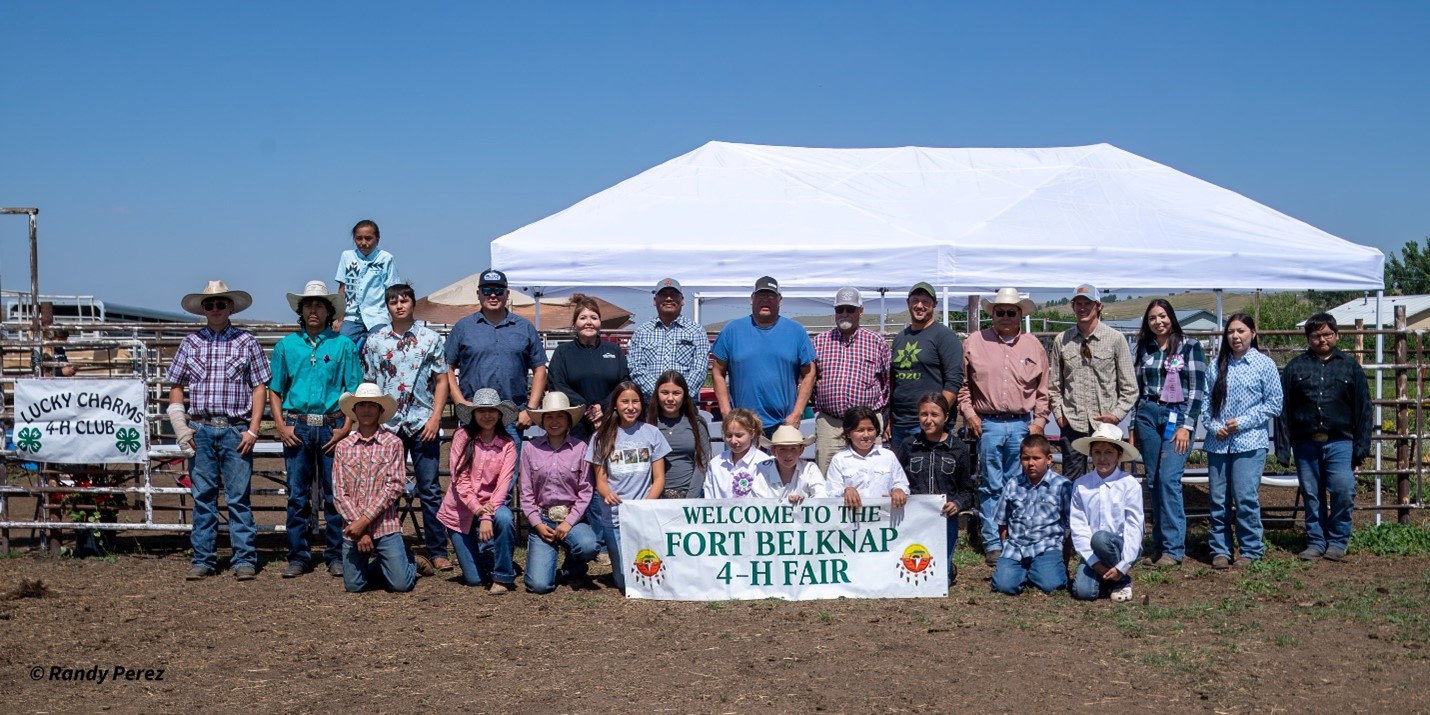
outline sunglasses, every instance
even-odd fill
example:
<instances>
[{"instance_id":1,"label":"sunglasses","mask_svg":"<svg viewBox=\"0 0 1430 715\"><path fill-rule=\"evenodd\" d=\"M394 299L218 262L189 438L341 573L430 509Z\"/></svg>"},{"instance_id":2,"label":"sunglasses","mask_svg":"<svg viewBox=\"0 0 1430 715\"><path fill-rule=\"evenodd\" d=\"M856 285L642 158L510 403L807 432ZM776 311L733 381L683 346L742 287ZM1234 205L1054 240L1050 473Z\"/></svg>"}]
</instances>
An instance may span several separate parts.
<instances>
[{"instance_id":1,"label":"sunglasses","mask_svg":"<svg viewBox=\"0 0 1430 715\"><path fill-rule=\"evenodd\" d=\"M506 289L501 287L485 287L480 289L481 295L489 297L500 296L506 292Z\"/></svg>"},{"instance_id":2,"label":"sunglasses","mask_svg":"<svg viewBox=\"0 0 1430 715\"><path fill-rule=\"evenodd\" d=\"M1019 317L1021 311L1017 309L995 309L992 314L996 317Z\"/></svg>"},{"instance_id":3,"label":"sunglasses","mask_svg":"<svg viewBox=\"0 0 1430 715\"><path fill-rule=\"evenodd\" d=\"M835 312L840 314L845 313L855 313L861 308L853 306L835 306Z\"/></svg>"},{"instance_id":4,"label":"sunglasses","mask_svg":"<svg viewBox=\"0 0 1430 715\"><path fill-rule=\"evenodd\" d=\"M1093 356L1093 352L1091 346L1088 342L1084 341L1081 346L1081 355L1084 360L1091 360Z\"/></svg>"},{"instance_id":5,"label":"sunglasses","mask_svg":"<svg viewBox=\"0 0 1430 715\"><path fill-rule=\"evenodd\" d=\"M226 309L230 306L230 301L226 299L209 299L202 301L202 307L205 311Z\"/></svg>"}]
</instances>

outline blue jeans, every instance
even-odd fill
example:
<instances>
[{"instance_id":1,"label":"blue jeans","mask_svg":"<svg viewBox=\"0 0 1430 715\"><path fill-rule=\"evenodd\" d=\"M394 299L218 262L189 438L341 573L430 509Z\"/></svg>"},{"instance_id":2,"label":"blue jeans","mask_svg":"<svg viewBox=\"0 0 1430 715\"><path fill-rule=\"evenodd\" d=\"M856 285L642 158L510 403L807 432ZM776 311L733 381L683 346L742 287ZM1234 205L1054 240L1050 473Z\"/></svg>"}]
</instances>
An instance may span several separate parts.
<instances>
[{"instance_id":1,"label":"blue jeans","mask_svg":"<svg viewBox=\"0 0 1430 715\"><path fill-rule=\"evenodd\" d=\"M890 429L891 437L891 444L887 444L886 447L892 450L902 445L903 441L908 438L922 433L922 428L917 422L910 426L903 426L896 424L892 425Z\"/></svg>"},{"instance_id":2,"label":"blue jeans","mask_svg":"<svg viewBox=\"0 0 1430 715\"><path fill-rule=\"evenodd\" d=\"M1015 559L1005 555L998 560L991 582L991 588L995 592L1011 595L1019 595L1025 590L1025 584L1030 583L1046 594L1067 586L1067 573L1066 564L1063 560L1061 547L1053 547L1035 556Z\"/></svg>"},{"instance_id":3,"label":"blue jeans","mask_svg":"<svg viewBox=\"0 0 1430 715\"><path fill-rule=\"evenodd\" d=\"M479 539L480 520L474 516L470 531L464 534L450 529L453 548L462 571L462 581L469 586L477 586L492 582L514 585L515 573L512 556L515 538L515 525L511 510L503 504L493 513L493 538L485 542Z\"/></svg>"},{"instance_id":4,"label":"blue jeans","mask_svg":"<svg viewBox=\"0 0 1430 715\"><path fill-rule=\"evenodd\" d=\"M593 494L589 505L583 516L583 520L591 529L596 543L597 553L604 552L609 553L605 532L605 521L608 515L609 508L604 502L599 494L593 490Z\"/></svg>"},{"instance_id":5,"label":"blue jeans","mask_svg":"<svg viewBox=\"0 0 1430 715\"><path fill-rule=\"evenodd\" d=\"M946 525L947 560L944 566L951 567L954 563L954 553L958 542L959 524L959 519L957 515L953 517L945 517Z\"/></svg>"},{"instance_id":6,"label":"blue jeans","mask_svg":"<svg viewBox=\"0 0 1430 715\"><path fill-rule=\"evenodd\" d=\"M1115 590L1130 585L1132 581L1130 574L1123 574L1121 578L1114 582L1103 580L1084 559L1078 567L1071 588L1072 597L1079 600L1094 600ZM1104 531L1098 531L1091 537L1091 548L1098 561L1111 567L1121 562L1121 554L1124 543L1123 537Z\"/></svg>"},{"instance_id":7,"label":"blue jeans","mask_svg":"<svg viewBox=\"0 0 1430 715\"><path fill-rule=\"evenodd\" d=\"M1259 498L1259 487L1265 464L1265 448L1246 452L1230 453L1215 453L1208 455L1209 518L1210 522L1209 543L1213 556L1232 556L1231 528L1228 522L1228 504L1234 505L1236 538L1243 558L1258 559L1263 556L1263 531Z\"/></svg>"},{"instance_id":8,"label":"blue jeans","mask_svg":"<svg viewBox=\"0 0 1430 715\"><path fill-rule=\"evenodd\" d=\"M556 589L558 547L566 552L565 573L568 578L585 578L587 571L587 565L597 554L595 532L583 521L574 525L557 546L542 540L534 529L529 533L527 559L523 582L529 591L540 594L550 593ZM542 517L546 526L555 529L558 524Z\"/></svg>"},{"instance_id":9,"label":"blue jeans","mask_svg":"<svg viewBox=\"0 0 1430 715\"><path fill-rule=\"evenodd\" d=\"M360 356L367 336L374 330L383 326L367 327L359 316L345 315L339 330L340 334L350 339L355 345Z\"/></svg>"},{"instance_id":10,"label":"blue jeans","mask_svg":"<svg viewBox=\"0 0 1430 715\"><path fill-rule=\"evenodd\" d=\"M1181 562L1185 554L1186 521L1182 483L1187 454L1177 452L1171 439L1163 439L1169 409L1163 405L1143 399L1138 405L1133 427L1136 437L1136 445L1141 453L1146 472L1151 511L1155 520L1155 529L1151 531L1152 554L1167 557Z\"/></svg>"},{"instance_id":11,"label":"blue jeans","mask_svg":"<svg viewBox=\"0 0 1430 715\"><path fill-rule=\"evenodd\" d=\"M217 562L216 545L218 525L218 493L221 480L228 513L230 540L233 552L231 567L243 565L257 566L255 545L256 528L250 505L250 489L252 466L252 455L239 455L238 448L245 425L220 429L206 424L196 424L194 438L195 454L190 472L194 502L191 544L194 551L192 565L216 569Z\"/></svg>"},{"instance_id":12,"label":"blue jeans","mask_svg":"<svg viewBox=\"0 0 1430 715\"><path fill-rule=\"evenodd\" d=\"M1025 416L1018 419L998 419L987 417L982 419L982 435L979 440L978 449L982 475L978 488L978 509L980 516L980 527L985 553L1001 550L1002 546L994 519L994 514L1006 482L1021 473L1020 454L1022 440L1028 433L1030 418Z\"/></svg>"},{"instance_id":13,"label":"blue jeans","mask_svg":"<svg viewBox=\"0 0 1430 715\"><path fill-rule=\"evenodd\" d=\"M283 448L288 489L286 532L289 562L310 563L312 556L309 544L309 524L311 488L315 476L320 480L323 496L323 521L326 546L324 550L324 562L329 564L337 562L342 558L342 519L334 504L331 472L333 457L321 448L332 437L332 426L310 426L285 418L285 423L292 427L300 442L297 446Z\"/></svg>"},{"instance_id":14,"label":"blue jeans","mask_svg":"<svg viewBox=\"0 0 1430 715\"><path fill-rule=\"evenodd\" d=\"M415 561L405 545L401 533L393 533L373 540L373 552L361 553L354 542L344 539L342 546L342 560L344 588L347 592L358 593L381 584L390 592L407 592L413 589L417 573Z\"/></svg>"},{"instance_id":15,"label":"blue jeans","mask_svg":"<svg viewBox=\"0 0 1430 715\"><path fill-rule=\"evenodd\" d=\"M422 527L427 555L432 559L447 558L447 529L438 521L437 516L443 496L439 480L440 440L424 441L420 439L420 429L416 434L402 437L405 453L412 458L416 478L417 492L422 508Z\"/></svg>"},{"instance_id":16,"label":"blue jeans","mask_svg":"<svg viewBox=\"0 0 1430 715\"><path fill-rule=\"evenodd\" d=\"M1352 512L1356 481L1351 463L1354 443L1350 440L1336 440L1327 442L1297 441L1293 447L1305 512L1305 526L1309 547L1324 551L1329 547L1346 548L1352 527Z\"/></svg>"},{"instance_id":17,"label":"blue jeans","mask_svg":"<svg viewBox=\"0 0 1430 715\"><path fill-rule=\"evenodd\" d=\"M609 506L603 517L603 528L607 547L611 562L611 574L617 588L624 594L625 590L625 576L624 572L625 566L621 556L620 527L612 522ZM601 498L594 495L593 499Z\"/></svg>"}]
</instances>

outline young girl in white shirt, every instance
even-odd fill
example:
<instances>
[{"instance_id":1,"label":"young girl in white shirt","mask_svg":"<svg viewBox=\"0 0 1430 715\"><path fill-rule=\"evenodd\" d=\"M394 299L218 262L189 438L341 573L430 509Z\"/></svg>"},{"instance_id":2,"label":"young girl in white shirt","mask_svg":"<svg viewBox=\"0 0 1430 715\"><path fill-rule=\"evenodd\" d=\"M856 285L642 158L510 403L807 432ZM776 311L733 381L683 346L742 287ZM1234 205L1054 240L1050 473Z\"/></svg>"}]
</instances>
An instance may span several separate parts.
<instances>
[{"instance_id":1,"label":"young girl in white shirt","mask_svg":"<svg viewBox=\"0 0 1430 715\"><path fill-rule=\"evenodd\" d=\"M711 462L703 490L703 495L705 499L776 498L776 494L767 481L758 472L759 465L771 459L769 455L753 445L762 433L762 422L750 409L736 408L725 414L722 421L722 428L726 449Z\"/></svg>"},{"instance_id":2,"label":"young girl in white shirt","mask_svg":"<svg viewBox=\"0 0 1430 715\"><path fill-rule=\"evenodd\" d=\"M910 488L908 480L893 451L877 444L879 431L877 415L868 407L856 406L846 411L843 416L843 433L847 446L832 458L826 477L828 497L843 495L845 507L861 508L863 499L889 497L893 508L900 508L905 505Z\"/></svg>"}]
</instances>

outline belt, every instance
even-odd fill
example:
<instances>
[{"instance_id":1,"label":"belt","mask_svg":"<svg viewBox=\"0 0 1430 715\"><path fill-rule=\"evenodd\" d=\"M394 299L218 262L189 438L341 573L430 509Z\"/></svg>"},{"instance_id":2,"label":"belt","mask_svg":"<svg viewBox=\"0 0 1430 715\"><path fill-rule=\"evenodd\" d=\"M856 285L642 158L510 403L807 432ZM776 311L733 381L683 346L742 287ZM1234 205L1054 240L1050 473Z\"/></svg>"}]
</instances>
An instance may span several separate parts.
<instances>
[{"instance_id":1,"label":"belt","mask_svg":"<svg viewBox=\"0 0 1430 715\"><path fill-rule=\"evenodd\" d=\"M292 412L284 412L284 417L313 427L322 426L329 424L335 424L342 416L342 412L337 412L330 414L307 414Z\"/></svg>"},{"instance_id":2,"label":"belt","mask_svg":"<svg viewBox=\"0 0 1430 715\"><path fill-rule=\"evenodd\" d=\"M1323 432L1319 432L1311 435L1310 439L1315 442L1328 442L1330 439L1330 434Z\"/></svg>"},{"instance_id":3,"label":"belt","mask_svg":"<svg viewBox=\"0 0 1430 715\"><path fill-rule=\"evenodd\" d=\"M1177 402L1168 402L1154 398L1144 398L1144 400L1150 402L1166 407L1179 407L1185 404L1185 401Z\"/></svg>"},{"instance_id":4,"label":"belt","mask_svg":"<svg viewBox=\"0 0 1430 715\"><path fill-rule=\"evenodd\" d=\"M225 416L190 416L189 421L194 424L206 425L218 429L225 429L247 423L247 418L232 418Z\"/></svg>"},{"instance_id":5,"label":"belt","mask_svg":"<svg viewBox=\"0 0 1430 715\"><path fill-rule=\"evenodd\" d=\"M544 508L541 510L542 516L553 523L560 524L569 516L571 506L561 505Z\"/></svg>"},{"instance_id":6,"label":"belt","mask_svg":"<svg viewBox=\"0 0 1430 715\"><path fill-rule=\"evenodd\" d=\"M980 419L987 420L1022 420L1030 418L1028 413L1004 412L997 412L993 413L979 413Z\"/></svg>"}]
</instances>

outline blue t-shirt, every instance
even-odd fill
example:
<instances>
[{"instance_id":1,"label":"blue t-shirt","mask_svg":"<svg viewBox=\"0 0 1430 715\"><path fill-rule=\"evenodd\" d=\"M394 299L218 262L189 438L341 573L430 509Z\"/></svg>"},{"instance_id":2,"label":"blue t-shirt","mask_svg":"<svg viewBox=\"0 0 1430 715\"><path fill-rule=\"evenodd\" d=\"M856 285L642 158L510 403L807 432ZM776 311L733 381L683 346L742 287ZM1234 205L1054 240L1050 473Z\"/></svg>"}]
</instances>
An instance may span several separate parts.
<instances>
[{"instance_id":1,"label":"blue t-shirt","mask_svg":"<svg viewBox=\"0 0 1430 715\"><path fill-rule=\"evenodd\" d=\"M763 328L756 325L752 317L743 317L730 322L720 333L711 350L712 355L726 365L731 406L753 410L767 428L782 422L794 407L798 391L798 373L800 368L813 362L815 358L814 348L803 326L782 316L771 327Z\"/></svg>"},{"instance_id":2,"label":"blue t-shirt","mask_svg":"<svg viewBox=\"0 0 1430 715\"><path fill-rule=\"evenodd\" d=\"M402 282L391 254L377 247L366 260L354 249L345 250L341 255L334 280L344 286L345 318L359 320L369 329L390 323L390 315L387 311L385 293L387 287Z\"/></svg>"}]
</instances>

